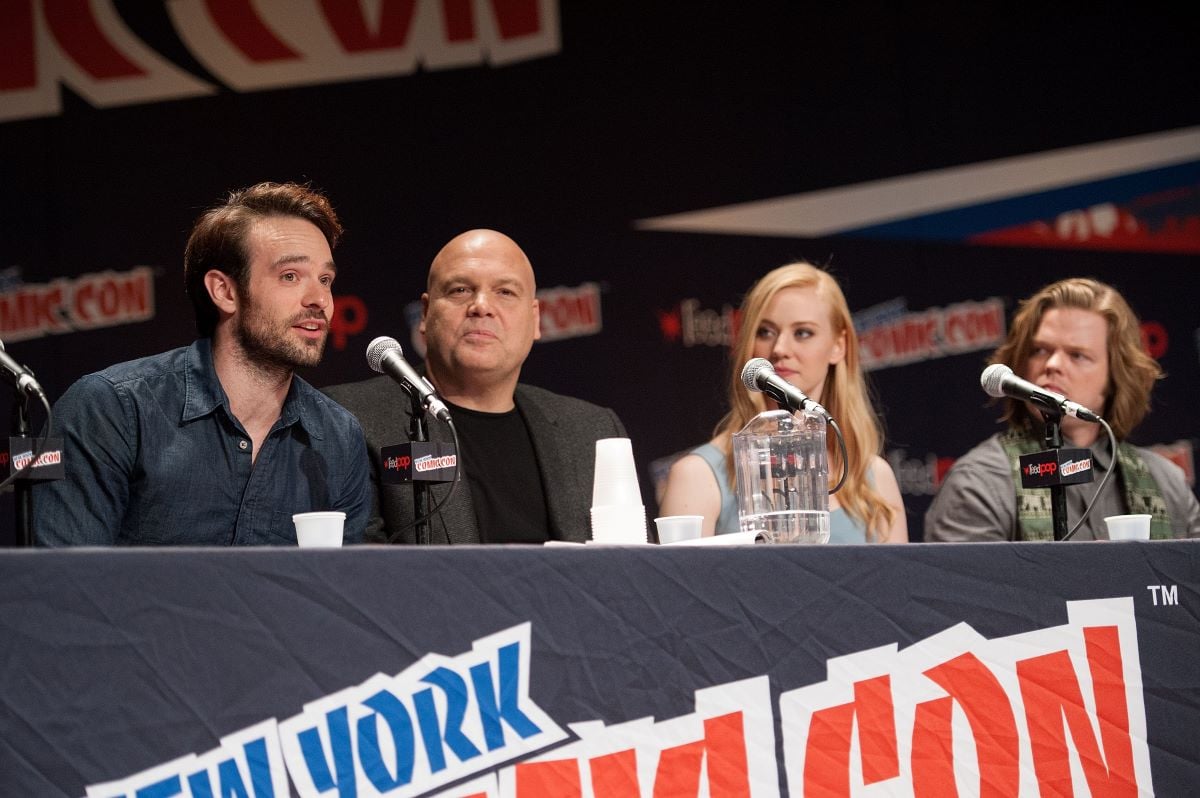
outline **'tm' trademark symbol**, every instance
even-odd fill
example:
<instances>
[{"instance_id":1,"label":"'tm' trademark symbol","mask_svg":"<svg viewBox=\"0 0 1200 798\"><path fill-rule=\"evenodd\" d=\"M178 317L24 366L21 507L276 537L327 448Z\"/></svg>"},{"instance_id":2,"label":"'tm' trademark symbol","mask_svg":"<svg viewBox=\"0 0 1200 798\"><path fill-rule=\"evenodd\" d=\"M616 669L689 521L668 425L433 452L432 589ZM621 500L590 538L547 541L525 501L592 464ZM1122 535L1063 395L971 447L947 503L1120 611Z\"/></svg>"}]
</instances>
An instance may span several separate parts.
<instances>
[{"instance_id":1,"label":"'tm' trademark symbol","mask_svg":"<svg viewBox=\"0 0 1200 798\"><path fill-rule=\"evenodd\" d=\"M1148 585L1147 588L1151 594L1154 606L1177 606L1179 602L1178 597L1177 585Z\"/></svg>"}]
</instances>

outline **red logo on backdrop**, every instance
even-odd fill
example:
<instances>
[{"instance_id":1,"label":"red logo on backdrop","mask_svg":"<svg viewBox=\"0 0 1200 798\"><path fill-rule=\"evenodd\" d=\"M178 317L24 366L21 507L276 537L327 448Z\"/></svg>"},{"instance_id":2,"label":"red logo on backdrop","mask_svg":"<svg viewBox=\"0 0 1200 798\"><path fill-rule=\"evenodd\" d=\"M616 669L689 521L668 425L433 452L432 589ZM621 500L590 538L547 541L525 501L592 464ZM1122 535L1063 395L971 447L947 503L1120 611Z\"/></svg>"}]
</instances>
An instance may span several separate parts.
<instances>
[{"instance_id":1,"label":"red logo on backdrop","mask_svg":"<svg viewBox=\"0 0 1200 798\"><path fill-rule=\"evenodd\" d=\"M1049 220L1038 220L972 236L967 240L979 244L1009 246L1053 247L1145 252L1200 253L1200 190L1195 186L1186 186L1139 197L1127 203L1104 203L1087 208L1066 211Z\"/></svg>"},{"instance_id":2,"label":"red logo on backdrop","mask_svg":"<svg viewBox=\"0 0 1200 798\"><path fill-rule=\"evenodd\" d=\"M14 274L7 275L13 285L0 293L0 337L10 342L38 338L48 335L116 326L150 320L155 316L153 273L152 267L140 266L124 272L108 271L82 275L76 278L60 278L44 284L22 283L12 279Z\"/></svg>"},{"instance_id":3,"label":"red logo on backdrop","mask_svg":"<svg viewBox=\"0 0 1200 798\"><path fill-rule=\"evenodd\" d=\"M181 41L207 70L228 86L242 92L401 75L481 64L498 66L551 55L561 50L557 0L513 0L473 3L454 0L424 0L362 4L357 2L253 3L247 1L175 0L165 5ZM172 64L139 39L109 2L42 2L20 0L4 4L3 42L6 56L0 60L0 121L54 115L61 111L60 81L96 107L112 107L216 94L217 87Z\"/></svg>"},{"instance_id":4,"label":"red logo on backdrop","mask_svg":"<svg viewBox=\"0 0 1200 798\"><path fill-rule=\"evenodd\" d=\"M860 339L860 352L864 369L873 370L993 348L1003 342L1006 331L1004 304L1000 298L993 297L979 302L962 302L942 308L931 308L921 311L908 311L906 299L898 298L854 314L854 323Z\"/></svg>"},{"instance_id":5,"label":"red logo on backdrop","mask_svg":"<svg viewBox=\"0 0 1200 798\"><path fill-rule=\"evenodd\" d=\"M341 351L345 349L349 338L361 333L366 327L369 316L367 305L361 298L355 295L341 295L334 298L334 309L333 316L330 321L330 336L335 350Z\"/></svg>"},{"instance_id":6,"label":"red logo on backdrop","mask_svg":"<svg viewBox=\"0 0 1200 798\"><path fill-rule=\"evenodd\" d=\"M1164 325L1156 321L1143 321L1141 325L1141 334L1143 347L1150 356L1156 359L1160 359L1168 353L1169 335Z\"/></svg>"},{"instance_id":7,"label":"red logo on backdrop","mask_svg":"<svg viewBox=\"0 0 1200 798\"><path fill-rule=\"evenodd\" d=\"M657 311L658 323L665 342L672 343L679 342L685 347L703 346L718 347L732 347L740 324L740 310L728 304L722 305L720 309L703 308L699 299L688 298L681 301L677 307L666 311Z\"/></svg>"},{"instance_id":8,"label":"red logo on backdrop","mask_svg":"<svg viewBox=\"0 0 1200 798\"><path fill-rule=\"evenodd\" d=\"M1170 444L1158 444L1150 447L1153 451L1169 460L1184 471L1186 481L1189 486L1195 486L1195 473L1194 452L1191 440L1182 439Z\"/></svg>"},{"instance_id":9,"label":"red logo on backdrop","mask_svg":"<svg viewBox=\"0 0 1200 798\"><path fill-rule=\"evenodd\" d=\"M602 330L601 291L599 284L592 282L586 282L574 287L560 286L538 290L538 296L541 336L540 341L545 342L598 334Z\"/></svg>"},{"instance_id":10,"label":"red logo on backdrop","mask_svg":"<svg viewBox=\"0 0 1200 798\"><path fill-rule=\"evenodd\" d=\"M906 449L890 449L885 456L896 476L902 494L917 496L932 496L936 493L944 481L946 475L956 460L956 457L940 456L931 452L927 453L922 457L909 457Z\"/></svg>"}]
</instances>

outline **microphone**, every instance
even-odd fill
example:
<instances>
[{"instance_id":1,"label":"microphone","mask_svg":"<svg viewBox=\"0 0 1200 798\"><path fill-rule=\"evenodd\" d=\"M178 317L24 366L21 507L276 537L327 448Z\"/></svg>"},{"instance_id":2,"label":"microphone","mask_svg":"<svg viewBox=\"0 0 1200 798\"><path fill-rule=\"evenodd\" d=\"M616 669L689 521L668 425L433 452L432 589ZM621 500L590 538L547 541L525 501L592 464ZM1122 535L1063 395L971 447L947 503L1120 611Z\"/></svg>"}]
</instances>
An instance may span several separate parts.
<instances>
[{"instance_id":1,"label":"microphone","mask_svg":"<svg viewBox=\"0 0 1200 798\"><path fill-rule=\"evenodd\" d=\"M404 359L401 346L395 339L387 336L380 336L371 341L367 350L367 363L373 371L390 376L409 392L414 392L424 409L444 422L450 422L450 414L446 406L437 395L432 385L424 378Z\"/></svg>"},{"instance_id":2,"label":"microphone","mask_svg":"<svg viewBox=\"0 0 1200 798\"><path fill-rule=\"evenodd\" d=\"M5 350L4 343L0 340L0 369L8 380L13 384L17 391L30 396L39 396L45 400L44 391L31 372L12 358Z\"/></svg>"},{"instance_id":3,"label":"microphone","mask_svg":"<svg viewBox=\"0 0 1200 798\"><path fill-rule=\"evenodd\" d=\"M1066 414L1088 422L1098 423L1101 419L1096 413L1060 394L1042 388L1015 375L1011 368L1003 364L994 364L987 367L981 375L980 382L983 389L988 395L998 398L1006 397L1034 403L1044 410L1057 415Z\"/></svg>"},{"instance_id":4,"label":"microphone","mask_svg":"<svg viewBox=\"0 0 1200 798\"><path fill-rule=\"evenodd\" d=\"M752 391L765 393L791 412L807 409L828 417L828 413L823 407L778 375L769 360L760 357L749 360L742 369L741 378L746 388Z\"/></svg>"}]
</instances>

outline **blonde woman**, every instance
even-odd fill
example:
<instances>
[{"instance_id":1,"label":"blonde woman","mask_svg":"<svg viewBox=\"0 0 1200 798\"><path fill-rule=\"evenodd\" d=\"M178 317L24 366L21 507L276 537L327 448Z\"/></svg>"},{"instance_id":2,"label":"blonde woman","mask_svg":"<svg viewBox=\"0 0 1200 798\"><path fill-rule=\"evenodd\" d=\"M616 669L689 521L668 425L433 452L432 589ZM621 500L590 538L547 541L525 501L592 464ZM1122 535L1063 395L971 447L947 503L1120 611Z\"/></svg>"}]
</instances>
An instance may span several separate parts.
<instances>
[{"instance_id":1,"label":"blonde woman","mask_svg":"<svg viewBox=\"0 0 1200 798\"><path fill-rule=\"evenodd\" d=\"M768 273L751 288L742 305L739 332L734 344L729 382L731 409L718 426L713 439L678 460L670 470L660 506L661 515L703 515L705 536L738 530L731 437L758 413L777 406L761 393L748 391L741 381L741 367L752 357L767 358L781 377L824 406L838 422L845 436L849 473L844 486L830 497L830 543L908 542L906 518L897 481L891 467L879 456L881 437L878 419L871 407L859 363L858 342L844 295L832 275L803 261L783 266ZM842 462L832 430L828 440L831 485L841 476Z\"/></svg>"}]
</instances>

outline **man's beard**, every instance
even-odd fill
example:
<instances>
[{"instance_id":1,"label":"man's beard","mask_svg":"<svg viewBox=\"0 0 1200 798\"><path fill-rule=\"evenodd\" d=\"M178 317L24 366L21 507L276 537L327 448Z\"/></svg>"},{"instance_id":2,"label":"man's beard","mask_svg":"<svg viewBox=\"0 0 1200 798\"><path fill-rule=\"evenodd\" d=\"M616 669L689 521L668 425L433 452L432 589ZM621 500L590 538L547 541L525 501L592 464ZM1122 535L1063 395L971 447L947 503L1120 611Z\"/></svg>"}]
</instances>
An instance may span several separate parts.
<instances>
[{"instance_id":1,"label":"man's beard","mask_svg":"<svg viewBox=\"0 0 1200 798\"><path fill-rule=\"evenodd\" d=\"M261 311L254 301L248 301L244 313L240 314L234 329L235 336L249 363L264 369L292 371L297 368L317 366L321 360L329 328L325 327L326 335L318 340L310 341L297 340L290 333L291 327L308 319L326 320L321 312L300 313L281 323L277 322Z\"/></svg>"}]
</instances>

